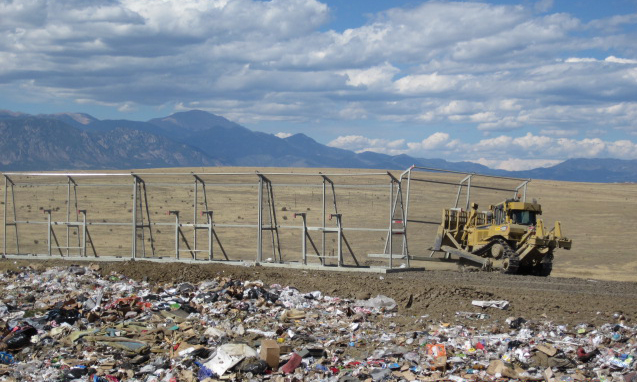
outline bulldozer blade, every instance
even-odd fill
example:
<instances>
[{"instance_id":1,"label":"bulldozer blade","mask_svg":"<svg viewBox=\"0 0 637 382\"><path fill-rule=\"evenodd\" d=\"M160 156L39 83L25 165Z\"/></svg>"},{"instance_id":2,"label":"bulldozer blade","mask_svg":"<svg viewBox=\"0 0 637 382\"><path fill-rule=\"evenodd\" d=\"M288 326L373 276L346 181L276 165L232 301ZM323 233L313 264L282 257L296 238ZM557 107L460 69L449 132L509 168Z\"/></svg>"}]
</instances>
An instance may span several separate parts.
<instances>
[{"instance_id":1,"label":"bulldozer blade","mask_svg":"<svg viewBox=\"0 0 637 382\"><path fill-rule=\"evenodd\" d=\"M475 255L465 251L453 248L449 246L441 246L441 250L451 254L470 261L471 262L476 263L484 267L488 267L491 263L490 259Z\"/></svg>"}]
</instances>

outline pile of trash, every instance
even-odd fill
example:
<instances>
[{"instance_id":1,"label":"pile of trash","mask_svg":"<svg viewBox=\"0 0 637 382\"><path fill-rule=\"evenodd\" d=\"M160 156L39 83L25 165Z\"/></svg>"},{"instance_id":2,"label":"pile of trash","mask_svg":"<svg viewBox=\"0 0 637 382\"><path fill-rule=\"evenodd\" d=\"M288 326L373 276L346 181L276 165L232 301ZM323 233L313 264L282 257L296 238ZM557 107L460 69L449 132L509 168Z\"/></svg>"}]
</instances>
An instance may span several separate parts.
<instances>
[{"instance_id":1,"label":"pile of trash","mask_svg":"<svg viewBox=\"0 0 637 382\"><path fill-rule=\"evenodd\" d=\"M19 272L8 271L0 276L0 379L8 381L66 381L113 382L119 381L184 382L228 380L319 381L489 381L512 380L558 382L591 381L636 382L637 330L617 315L617 321L596 327L585 324L568 326L550 322L528 321L521 317L512 317L505 322L489 321L488 309L506 309L507 302L475 302L476 312L458 312L454 322L435 322L426 316L406 318L412 322L407 329L396 323L399 319L394 299L381 295L365 300L349 300L328 296L319 291L303 293L293 287L220 277L194 285L186 282L166 286L136 281L117 274L101 277L98 264L43 269L21 268Z\"/></svg>"}]
</instances>

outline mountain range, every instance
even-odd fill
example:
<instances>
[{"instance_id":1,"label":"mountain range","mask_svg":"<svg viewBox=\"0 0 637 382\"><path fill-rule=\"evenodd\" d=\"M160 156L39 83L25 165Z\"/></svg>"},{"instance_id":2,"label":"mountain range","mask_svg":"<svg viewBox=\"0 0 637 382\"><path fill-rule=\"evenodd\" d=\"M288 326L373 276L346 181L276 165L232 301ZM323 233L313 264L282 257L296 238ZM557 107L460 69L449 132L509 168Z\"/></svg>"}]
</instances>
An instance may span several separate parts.
<instances>
[{"instance_id":1,"label":"mountain range","mask_svg":"<svg viewBox=\"0 0 637 382\"><path fill-rule=\"evenodd\" d=\"M552 167L521 171L496 170L471 162L451 162L441 159L414 158L407 155L389 155L371 152L358 153L321 144L304 134L298 134L285 138L251 130L217 115L197 110L193 110L147 121L111 120L100 120L86 114L68 113L34 115L0 110L0 171L36 171L179 167L222 166L375 168L386 169L405 169L412 165L458 171L527 178L590 182L637 182L637 160L599 159L571 159Z\"/></svg>"}]
</instances>

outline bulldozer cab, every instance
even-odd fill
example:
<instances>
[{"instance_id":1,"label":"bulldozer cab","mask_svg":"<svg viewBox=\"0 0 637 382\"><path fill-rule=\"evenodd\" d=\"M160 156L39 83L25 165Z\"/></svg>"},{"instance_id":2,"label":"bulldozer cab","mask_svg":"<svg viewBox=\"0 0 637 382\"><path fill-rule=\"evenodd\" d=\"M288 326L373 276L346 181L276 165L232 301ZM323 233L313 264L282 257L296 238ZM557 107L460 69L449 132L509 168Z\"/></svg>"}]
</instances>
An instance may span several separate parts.
<instances>
[{"instance_id":1,"label":"bulldozer cab","mask_svg":"<svg viewBox=\"0 0 637 382\"><path fill-rule=\"evenodd\" d=\"M529 226L535 226L537 223L537 215L541 215L541 206L536 203L528 203L515 200L508 200L493 207L492 208L492 212L495 225L496 224L513 224Z\"/></svg>"}]
</instances>

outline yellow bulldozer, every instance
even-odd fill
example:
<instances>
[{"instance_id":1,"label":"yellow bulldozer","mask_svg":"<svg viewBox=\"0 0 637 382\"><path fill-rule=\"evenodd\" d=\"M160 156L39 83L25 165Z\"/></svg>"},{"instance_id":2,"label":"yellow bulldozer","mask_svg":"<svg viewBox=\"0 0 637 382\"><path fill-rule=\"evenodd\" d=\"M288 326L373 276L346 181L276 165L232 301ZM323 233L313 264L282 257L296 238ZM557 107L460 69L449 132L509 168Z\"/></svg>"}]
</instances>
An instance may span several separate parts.
<instances>
[{"instance_id":1,"label":"yellow bulldozer","mask_svg":"<svg viewBox=\"0 0 637 382\"><path fill-rule=\"evenodd\" d=\"M496 205L492 205L485 211L478 211L478 204L472 203L469 212L458 208L451 208L443 210L442 218L432 250L445 252L446 257L457 256L461 263L472 263L488 270L499 268L505 274L525 274L547 276L551 273L555 248L570 250L573 241L563 236L560 221L556 222L554 228L547 230L538 216L542 214L541 205L536 202L528 203L515 198L506 200Z\"/></svg>"}]
</instances>

